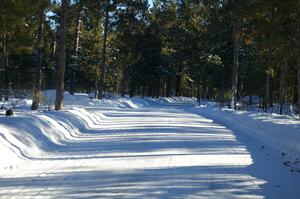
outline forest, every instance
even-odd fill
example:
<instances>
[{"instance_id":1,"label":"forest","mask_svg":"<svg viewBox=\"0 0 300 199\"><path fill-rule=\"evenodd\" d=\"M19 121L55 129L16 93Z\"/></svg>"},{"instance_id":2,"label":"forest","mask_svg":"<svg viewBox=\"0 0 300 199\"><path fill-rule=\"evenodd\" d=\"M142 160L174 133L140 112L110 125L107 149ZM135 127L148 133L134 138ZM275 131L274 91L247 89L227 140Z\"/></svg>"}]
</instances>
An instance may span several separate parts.
<instances>
[{"instance_id":1,"label":"forest","mask_svg":"<svg viewBox=\"0 0 300 199\"><path fill-rule=\"evenodd\" d=\"M0 198L20 199L27 198L64 198L147 199L236 198L299 199L300 191L300 0L0 0Z\"/></svg>"},{"instance_id":2,"label":"forest","mask_svg":"<svg viewBox=\"0 0 300 199\"><path fill-rule=\"evenodd\" d=\"M292 0L182 0L64 0L60 1L40 0L1 0L0 19L0 54L1 100L7 100L9 95L15 91L25 91L31 94L33 100L31 108L35 111L39 106L42 90L56 89L55 110L61 110L64 91L92 93L99 99L113 94L145 97L174 96L185 96L216 101L237 109L240 101L246 96L250 99L248 103L252 104L252 99L259 99L259 107L264 110L275 105L280 105L280 114L284 104L300 105L300 0Z\"/></svg>"}]
</instances>

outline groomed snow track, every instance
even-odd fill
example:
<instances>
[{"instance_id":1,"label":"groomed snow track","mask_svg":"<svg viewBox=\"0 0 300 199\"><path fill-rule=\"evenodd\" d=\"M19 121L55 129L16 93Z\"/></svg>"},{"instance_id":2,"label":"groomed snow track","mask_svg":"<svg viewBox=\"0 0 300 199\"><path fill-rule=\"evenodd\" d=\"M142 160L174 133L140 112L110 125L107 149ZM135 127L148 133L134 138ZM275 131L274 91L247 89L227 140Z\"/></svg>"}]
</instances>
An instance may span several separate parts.
<instances>
[{"instance_id":1,"label":"groomed snow track","mask_svg":"<svg viewBox=\"0 0 300 199\"><path fill-rule=\"evenodd\" d=\"M0 182L0 198L7 198L150 198L290 198L296 198L300 196L300 177L298 173L291 172L272 155L262 152L261 145L252 140L213 121L202 116L200 111L192 113L193 103L187 102L165 102L143 107L105 107L87 106L79 108L71 107L64 111L56 112L23 113L10 118L4 117L0 118L0 135L3 159Z\"/></svg>"}]
</instances>

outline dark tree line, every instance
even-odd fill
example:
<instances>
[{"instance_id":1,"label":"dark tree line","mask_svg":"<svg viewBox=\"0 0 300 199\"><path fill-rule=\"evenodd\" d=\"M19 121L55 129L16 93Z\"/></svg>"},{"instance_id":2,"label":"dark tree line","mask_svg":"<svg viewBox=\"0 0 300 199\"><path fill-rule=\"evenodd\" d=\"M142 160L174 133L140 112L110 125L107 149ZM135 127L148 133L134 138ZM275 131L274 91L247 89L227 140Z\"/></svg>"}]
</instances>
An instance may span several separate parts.
<instances>
[{"instance_id":1,"label":"dark tree line","mask_svg":"<svg viewBox=\"0 0 300 199\"><path fill-rule=\"evenodd\" d=\"M300 0L272 0L268 1L260 0L155 0L151 2L144 0L79 0L75 1L63 0L59 2L44 0L2 0L0 13L1 85L6 99L11 90L30 89L33 93L32 109L38 109L42 89L57 89L56 107L57 111L62 108L63 91L68 90L72 94L76 92L95 92L95 96L102 98L106 92L124 95L148 97L171 96L190 96L220 101L222 103L228 102L233 109L243 96L257 96L261 98L261 107L266 110L275 104L281 104L281 112L284 103L300 104Z\"/></svg>"}]
</instances>

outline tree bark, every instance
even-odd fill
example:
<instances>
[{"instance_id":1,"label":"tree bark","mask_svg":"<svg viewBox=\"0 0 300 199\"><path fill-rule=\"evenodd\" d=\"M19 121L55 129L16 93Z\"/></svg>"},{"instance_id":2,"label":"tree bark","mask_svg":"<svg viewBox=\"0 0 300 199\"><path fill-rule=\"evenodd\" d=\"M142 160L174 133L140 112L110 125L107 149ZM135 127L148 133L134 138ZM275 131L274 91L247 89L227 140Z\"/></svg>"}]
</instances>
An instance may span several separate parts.
<instances>
[{"instance_id":1,"label":"tree bark","mask_svg":"<svg viewBox=\"0 0 300 199\"><path fill-rule=\"evenodd\" d=\"M197 98L198 106L202 105L201 104L201 88L200 83L198 83L197 88Z\"/></svg>"},{"instance_id":2,"label":"tree bark","mask_svg":"<svg viewBox=\"0 0 300 199\"><path fill-rule=\"evenodd\" d=\"M82 21L81 16L81 12L82 8L80 4L80 2L77 9L76 18L76 23L75 38L74 47L75 51L73 59L74 59L74 62L71 68L71 79L70 94L74 95L75 90L75 86L76 70L78 63L78 53L79 49L80 33Z\"/></svg>"},{"instance_id":3,"label":"tree bark","mask_svg":"<svg viewBox=\"0 0 300 199\"><path fill-rule=\"evenodd\" d=\"M7 37L5 32L3 39L3 57L4 73L4 95L5 101L8 101L9 89L9 75L8 60L7 43ZM6 30L7 29L4 29L4 33Z\"/></svg>"},{"instance_id":4,"label":"tree bark","mask_svg":"<svg viewBox=\"0 0 300 199\"><path fill-rule=\"evenodd\" d=\"M170 97L171 93L171 78L169 74L167 78L166 93L166 97Z\"/></svg>"},{"instance_id":5,"label":"tree bark","mask_svg":"<svg viewBox=\"0 0 300 199\"><path fill-rule=\"evenodd\" d=\"M102 56L100 68L99 86L98 87L98 99L101 99L103 94L104 86L105 71L106 63L106 56L107 36L108 32L109 14L109 0L107 0L106 4L105 13L104 30L103 34L102 49Z\"/></svg>"},{"instance_id":6,"label":"tree bark","mask_svg":"<svg viewBox=\"0 0 300 199\"><path fill-rule=\"evenodd\" d=\"M19 60L19 66L17 72L17 90L20 90L21 88L21 77L22 71L20 66L22 65L22 55L20 55Z\"/></svg>"},{"instance_id":7,"label":"tree bark","mask_svg":"<svg viewBox=\"0 0 300 199\"><path fill-rule=\"evenodd\" d=\"M285 86L285 77L286 71L286 67L285 65L281 68L280 79L280 88L279 90L280 94L279 92L280 110L280 115L284 114L283 113L284 96Z\"/></svg>"},{"instance_id":8,"label":"tree bark","mask_svg":"<svg viewBox=\"0 0 300 199\"><path fill-rule=\"evenodd\" d=\"M223 68L222 74L222 78L221 93L221 100L220 98L221 102L221 105L223 108L224 104L224 100L225 86L225 72Z\"/></svg>"},{"instance_id":9,"label":"tree bark","mask_svg":"<svg viewBox=\"0 0 300 199\"><path fill-rule=\"evenodd\" d=\"M69 4L69 0L62 0L61 11L60 27L58 49L58 67L57 80L56 93L55 110L61 110L63 105L64 81L65 71L66 47L66 39L67 33L66 35L67 29L67 16Z\"/></svg>"},{"instance_id":10,"label":"tree bark","mask_svg":"<svg viewBox=\"0 0 300 199\"><path fill-rule=\"evenodd\" d=\"M267 64L268 68L266 72L266 80L265 89L264 106L264 111L267 112L267 110L270 106L270 88L271 70L272 70L271 66L272 62L273 46L273 35L271 31L270 39L269 48L268 46Z\"/></svg>"},{"instance_id":11,"label":"tree bark","mask_svg":"<svg viewBox=\"0 0 300 199\"><path fill-rule=\"evenodd\" d=\"M298 108L299 120L300 118L300 11L298 11L297 26L297 34L296 38L297 54L297 92L298 96L297 100Z\"/></svg>"},{"instance_id":12,"label":"tree bark","mask_svg":"<svg viewBox=\"0 0 300 199\"><path fill-rule=\"evenodd\" d=\"M232 93L231 108L232 108L236 109L237 95L238 74L239 56L239 49L240 31L240 24L239 22L235 22L233 25L233 33L234 51L233 61L232 80Z\"/></svg>"},{"instance_id":13,"label":"tree bark","mask_svg":"<svg viewBox=\"0 0 300 199\"><path fill-rule=\"evenodd\" d=\"M159 98L160 94L160 89L161 91L160 86L160 79L159 77L156 83L157 88L156 89L156 98Z\"/></svg>"},{"instance_id":14,"label":"tree bark","mask_svg":"<svg viewBox=\"0 0 300 199\"><path fill-rule=\"evenodd\" d=\"M298 96L297 100L298 104L299 120L300 118L300 57L299 57L300 55L298 55L297 62L297 90ZM300 45L299 47L298 50L300 47ZM298 54L300 54L299 52Z\"/></svg>"},{"instance_id":15,"label":"tree bark","mask_svg":"<svg viewBox=\"0 0 300 199\"><path fill-rule=\"evenodd\" d=\"M41 11L38 18L39 22L39 25L37 35L36 55L36 79L34 91L33 96L33 101L31 107L32 110L34 110L38 109L40 102L41 98L42 80L42 56L43 56L42 52L43 34L44 25L43 23L44 19L43 14L44 16L44 12L42 9Z\"/></svg>"},{"instance_id":16,"label":"tree bark","mask_svg":"<svg viewBox=\"0 0 300 199\"><path fill-rule=\"evenodd\" d=\"M266 79L265 90L264 105L264 111L267 112L268 107L269 109L270 103L270 80L271 78L270 71L267 71L266 74Z\"/></svg>"},{"instance_id":17,"label":"tree bark","mask_svg":"<svg viewBox=\"0 0 300 199\"><path fill-rule=\"evenodd\" d=\"M122 73L122 78L120 84L120 93L123 98L125 96L126 84L126 79L125 68Z\"/></svg>"},{"instance_id":18,"label":"tree bark","mask_svg":"<svg viewBox=\"0 0 300 199\"><path fill-rule=\"evenodd\" d=\"M181 74L179 74L176 76L176 85L175 92L175 96L180 96L181 94L181 87L180 89L181 85ZM179 72L181 73L181 71Z\"/></svg>"},{"instance_id":19,"label":"tree bark","mask_svg":"<svg viewBox=\"0 0 300 199\"><path fill-rule=\"evenodd\" d=\"M300 56L299 58L300 54L298 51L297 66L297 96L298 94L297 100L298 108L299 120L300 118ZM300 48L300 44L298 48L299 50ZM299 38L300 40L300 37Z\"/></svg>"}]
</instances>

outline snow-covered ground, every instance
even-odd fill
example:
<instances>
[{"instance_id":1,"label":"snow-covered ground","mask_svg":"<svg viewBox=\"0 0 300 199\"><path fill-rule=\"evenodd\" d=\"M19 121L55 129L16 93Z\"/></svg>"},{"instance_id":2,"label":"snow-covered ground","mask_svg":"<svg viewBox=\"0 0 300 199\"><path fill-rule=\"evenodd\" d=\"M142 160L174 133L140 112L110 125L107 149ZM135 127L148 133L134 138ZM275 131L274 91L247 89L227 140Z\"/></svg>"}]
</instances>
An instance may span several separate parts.
<instances>
[{"instance_id":1,"label":"snow-covered ground","mask_svg":"<svg viewBox=\"0 0 300 199\"><path fill-rule=\"evenodd\" d=\"M197 107L195 99L185 98L162 98L158 99L124 98L97 100L89 99L88 95L80 94L73 96L65 93L65 107L63 111L30 111L24 108L26 104L17 110L15 115L11 117L0 116L0 153L1 157L0 172L0 198L266 198L300 198L300 122L290 117L277 115L219 109L211 103ZM49 91L45 93L50 102L54 92Z\"/></svg>"}]
</instances>

